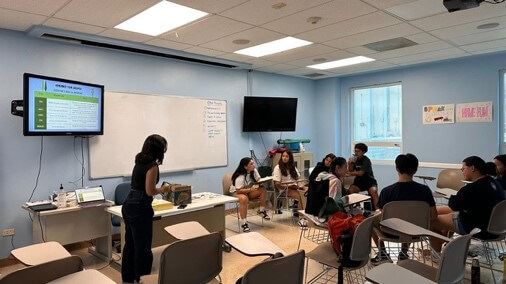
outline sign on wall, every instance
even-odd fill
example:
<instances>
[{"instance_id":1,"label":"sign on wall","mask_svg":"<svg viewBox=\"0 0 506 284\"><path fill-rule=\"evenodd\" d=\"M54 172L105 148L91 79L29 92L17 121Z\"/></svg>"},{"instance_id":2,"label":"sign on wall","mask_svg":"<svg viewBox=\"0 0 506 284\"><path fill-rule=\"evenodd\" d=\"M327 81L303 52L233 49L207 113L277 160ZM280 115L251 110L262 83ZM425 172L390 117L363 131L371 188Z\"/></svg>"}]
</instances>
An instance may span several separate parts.
<instances>
[{"instance_id":1,"label":"sign on wall","mask_svg":"<svg viewBox=\"0 0 506 284\"><path fill-rule=\"evenodd\" d=\"M444 104L440 105L431 105L423 106L423 124L441 124L454 123L454 116L455 118L454 109L454 104Z\"/></svg>"},{"instance_id":2,"label":"sign on wall","mask_svg":"<svg viewBox=\"0 0 506 284\"><path fill-rule=\"evenodd\" d=\"M457 104L457 122L492 122L492 100L487 102L477 102L471 103Z\"/></svg>"}]
</instances>

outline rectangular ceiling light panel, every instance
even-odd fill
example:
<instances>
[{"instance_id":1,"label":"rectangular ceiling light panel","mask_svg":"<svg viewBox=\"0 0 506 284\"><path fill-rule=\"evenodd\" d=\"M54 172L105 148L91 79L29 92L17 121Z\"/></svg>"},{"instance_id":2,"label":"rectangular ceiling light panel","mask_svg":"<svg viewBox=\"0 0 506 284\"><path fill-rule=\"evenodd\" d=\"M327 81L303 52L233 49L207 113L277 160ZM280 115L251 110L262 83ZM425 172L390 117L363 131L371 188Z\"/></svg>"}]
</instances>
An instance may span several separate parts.
<instances>
[{"instance_id":1,"label":"rectangular ceiling light panel","mask_svg":"<svg viewBox=\"0 0 506 284\"><path fill-rule=\"evenodd\" d=\"M307 67L322 70L337 68L352 65L368 62L375 61L375 59L370 58L363 56L356 56L358 57L353 57L324 63L307 66Z\"/></svg>"},{"instance_id":2,"label":"rectangular ceiling light panel","mask_svg":"<svg viewBox=\"0 0 506 284\"><path fill-rule=\"evenodd\" d=\"M249 56L258 57L264 56L280 52L296 48L312 44L312 42L307 41L291 37L286 37L281 39L266 43L251 47L239 50L234 52L235 53Z\"/></svg>"}]
</instances>

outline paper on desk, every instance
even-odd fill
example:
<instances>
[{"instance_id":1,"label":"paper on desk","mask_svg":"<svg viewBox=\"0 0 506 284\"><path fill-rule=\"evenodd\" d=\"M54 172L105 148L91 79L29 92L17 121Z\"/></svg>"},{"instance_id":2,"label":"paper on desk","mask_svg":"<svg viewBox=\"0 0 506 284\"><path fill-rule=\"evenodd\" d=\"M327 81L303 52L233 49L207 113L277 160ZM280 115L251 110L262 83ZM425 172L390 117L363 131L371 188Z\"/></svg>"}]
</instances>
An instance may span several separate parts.
<instances>
[{"instance_id":1,"label":"paper on desk","mask_svg":"<svg viewBox=\"0 0 506 284\"><path fill-rule=\"evenodd\" d=\"M457 191L449 188L437 188L435 191L449 197L449 196L454 195L458 194L457 193Z\"/></svg>"},{"instance_id":2,"label":"paper on desk","mask_svg":"<svg viewBox=\"0 0 506 284\"><path fill-rule=\"evenodd\" d=\"M53 203L49 200L42 200L38 201L28 202L24 203L29 207L37 205L48 204Z\"/></svg>"}]
</instances>

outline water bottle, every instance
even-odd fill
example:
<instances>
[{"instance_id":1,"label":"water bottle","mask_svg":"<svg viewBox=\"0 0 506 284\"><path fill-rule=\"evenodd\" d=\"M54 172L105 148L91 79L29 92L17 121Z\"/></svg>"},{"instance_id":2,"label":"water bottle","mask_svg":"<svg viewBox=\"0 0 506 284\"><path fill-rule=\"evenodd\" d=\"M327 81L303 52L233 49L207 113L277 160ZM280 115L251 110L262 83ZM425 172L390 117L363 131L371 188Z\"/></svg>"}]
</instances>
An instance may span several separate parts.
<instances>
[{"instance_id":1,"label":"water bottle","mask_svg":"<svg viewBox=\"0 0 506 284\"><path fill-rule=\"evenodd\" d=\"M471 284L480 284L480 267L479 260L476 256L472 261L471 274Z\"/></svg>"},{"instance_id":2,"label":"water bottle","mask_svg":"<svg viewBox=\"0 0 506 284\"><path fill-rule=\"evenodd\" d=\"M58 208L62 208L66 207L66 193L63 188L62 184L61 183L60 189L57 196L57 204Z\"/></svg>"}]
</instances>

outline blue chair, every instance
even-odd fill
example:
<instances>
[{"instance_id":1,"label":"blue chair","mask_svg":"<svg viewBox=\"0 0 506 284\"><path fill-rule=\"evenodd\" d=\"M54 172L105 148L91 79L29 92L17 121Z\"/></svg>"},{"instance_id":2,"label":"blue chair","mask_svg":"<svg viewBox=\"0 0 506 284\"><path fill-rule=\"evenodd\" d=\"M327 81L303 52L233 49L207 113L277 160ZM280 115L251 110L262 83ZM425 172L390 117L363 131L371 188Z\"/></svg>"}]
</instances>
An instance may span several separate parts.
<instances>
[{"instance_id":1,"label":"blue chair","mask_svg":"<svg viewBox=\"0 0 506 284\"><path fill-rule=\"evenodd\" d=\"M131 188L130 182L126 182L124 183L118 184L115 190L115 197L114 201L116 205L122 205L124 202ZM117 216L113 216L111 221L113 226L118 227L120 226L121 222L120 218Z\"/></svg>"}]
</instances>

